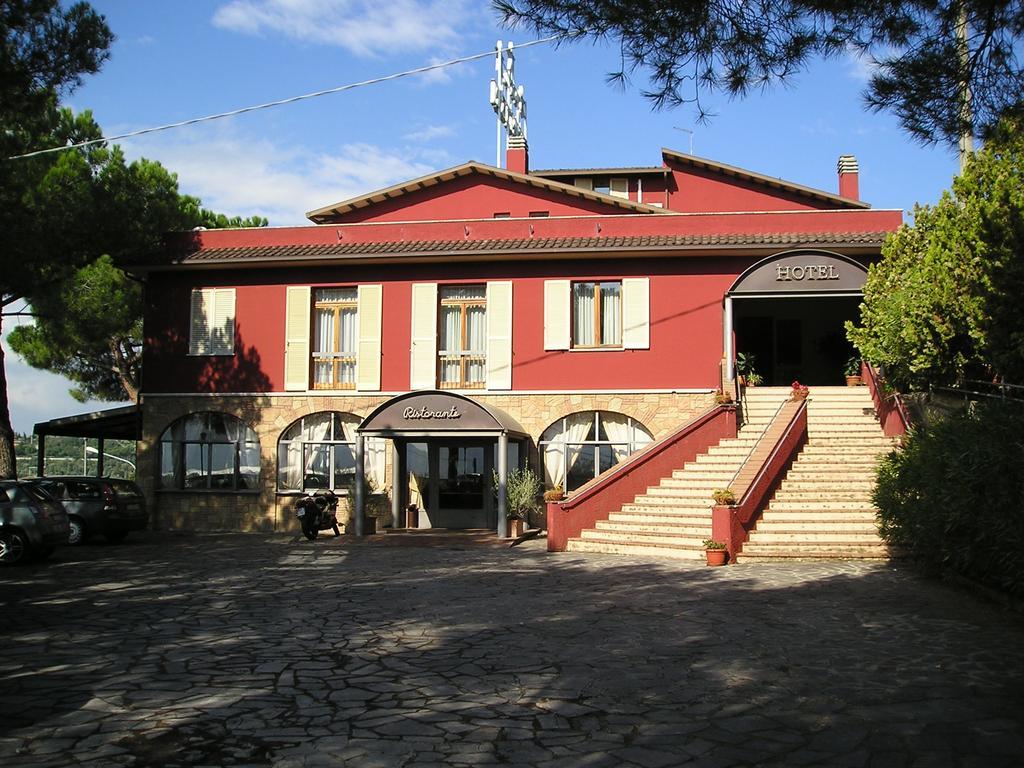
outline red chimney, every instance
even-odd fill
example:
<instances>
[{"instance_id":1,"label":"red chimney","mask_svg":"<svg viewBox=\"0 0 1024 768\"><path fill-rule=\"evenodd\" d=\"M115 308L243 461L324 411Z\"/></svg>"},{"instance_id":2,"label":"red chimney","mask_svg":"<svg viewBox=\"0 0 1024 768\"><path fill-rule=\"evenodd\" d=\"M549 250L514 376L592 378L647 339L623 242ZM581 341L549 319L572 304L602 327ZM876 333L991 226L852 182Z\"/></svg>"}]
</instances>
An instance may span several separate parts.
<instances>
[{"instance_id":1,"label":"red chimney","mask_svg":"<svg viewBox=\"0 0 1024 768\"><path fill-rule=\"evenodd\" d=\"M507 141L506 169L510 171L522 174L529 174L528 153L528 148L526 139L522 136L510 136Z\"/></svg>"},{"instance_id":2,"label":"red chimney","mask_svg":"<svg viewBox=\"0 0 1024 768\"><path fill-rule=\"evenodd\" d=\"M854 200L859 200L859 170L857 161L855 157L851 155L843 155L839 157L837 165L839 189L839 196Z\"/></svg>"}]
</instances>

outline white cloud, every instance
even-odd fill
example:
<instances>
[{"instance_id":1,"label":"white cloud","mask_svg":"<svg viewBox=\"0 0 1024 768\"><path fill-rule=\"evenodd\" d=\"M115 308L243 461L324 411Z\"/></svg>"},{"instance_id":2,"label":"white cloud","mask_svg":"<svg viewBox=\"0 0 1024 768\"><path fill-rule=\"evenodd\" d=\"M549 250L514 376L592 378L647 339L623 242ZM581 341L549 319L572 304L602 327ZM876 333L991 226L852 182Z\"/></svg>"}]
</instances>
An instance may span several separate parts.
<instances>
[{"instance_id":1,"label":"white cloud","mask_svg":"<svg viewBox=\"0 0 1024 768\"><path fill-rule=\"evenodd\" d=\"M450 125L428 125L412 131L403 135L403 139L409 141L418 143L431 141L435 139L454 136L456 132L454 127Z\"/></svg>"},{"instance_id":2,"label":"white cloud","mask_svg":"<svg viewBox=\"0 0 1024 768\"><path fill-rule=\"evenodd\" d=\"M178 174L180 191L200 197L206 208L230 215L263 215L274 226L309 224L305 212L428 173L441 167L416 151L387 150L369 143L343 144L333 153L314 152L298 146L283 146L266 139L251 139L227 129L209 132L190 140L163 137L137 142L126 147L133 157L140 154L159 161Z\"/></svg>"},{"instance_id":3,"label":"white cloud","mask_svg":"<svg viewBox=\"0 0 1024 768\"><path fill-rule=\"evenodd\" d=\"M305 42L338 46L360 56L371 56L387 53L451 48L460 40L461 31L482 13L480 7L467 0L347 0L231 0L215 12L211 23L223 29L251 35L274 33Z\"/></svg>"}]
</instances>

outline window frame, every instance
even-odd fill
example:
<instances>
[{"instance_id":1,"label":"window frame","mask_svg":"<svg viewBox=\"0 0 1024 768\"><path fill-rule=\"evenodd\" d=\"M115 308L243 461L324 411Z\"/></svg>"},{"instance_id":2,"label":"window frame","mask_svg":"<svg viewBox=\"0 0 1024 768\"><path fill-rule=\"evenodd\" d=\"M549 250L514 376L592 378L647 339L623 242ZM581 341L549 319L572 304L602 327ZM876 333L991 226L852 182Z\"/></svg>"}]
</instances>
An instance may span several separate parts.
<instances>
[{"instance_id":1,"label":"window frame","mask_svg":"<svg viewBox=\"0 0 1024 768\"><path fill-rule=\"evenodd\" d=\"M173 421L162 431L158 442L156 484L157 490L163 492L244 494L259 494L262 475L262 449L258 434L248 423L230 413L215 411L203 411L184 415ZM232 459L231 487L214 487L213 446L233 446ZM202 436L213 432L209 421L213 415L225 420L232 419L240 425L238 438L234 441L217 439L206 439ZM171 433L175 426L194 416L202 416L206 421L206 429L200 432L200 439L182 437L176 440ZM259 459L252 488L246 487L241 480L241 451L256 448ZM204 486L188 486L186 482L190 475L187 460L189 446L200 446L200 473L205 479ZM174 486L165 485L163 468L165 445L170 446ZM176 452L173 446L180 446ZM253 439L247 439L251 433Z\"/></svg>"},{"instance_id":2,"label":"window frame","mask_svg":"<svg viewBox=\"0 0 1024 768\"><path fill-rule=\"evenodd\" d=\"M358 288L354 286L321 286L312 288L310 316L310 364L309 373L311 390L355 390L357 386L357 362L359 341L358 334L359 312ZM320 309L329 309L333 311L334 343L335 350L331 352L318 351L314 348L319 346L317 314ZM352 354L343 356L337 349L341 343L341 318L344 310L354 310L354 321L356 325L356 340ZM340 301L330 301L317 299L317 293L325 290L352 290L356 292L353 298ZM331 362L331 381L319 384L316 379L317 364ZM352 364L352 381L348 383L339 381L341 367L346 364Z\"/></svg>"},{"instance_id":3,"label":"window frame","mask_svg":"<svg viewBox=\"0 0 1024 768\"><path fill-rule=\"evenodd\" d=\"M570 327L570 348L578 350L619 350L624 349L623 331L623 318L624 304L622 279L615 280L585 280L571 281L569 293L570 309L569 317ZM593 285L594 314L593 323L593 338L601 341L591 344L584 344L579 342L576 337L577 324L576 319L576 285ZM601 287L605 285L618 285L619 316L618 321L618 343L603 343L603 308Z\"/></svg>"},{"instance_id":4,"label":"window frame","mask_svg":"<svg viewBox=\"0 0 1024 768\"><path fill-rule=\"evenodd\" d=\"M579 441L570 442L565 439L567 432L567 419L579 412L566 414L548 425L543 431L537 441L541 470L544 475L544 483L547 490L546 454L549 447L554 446L561 448L561 468L563 488L567 494L573 490L568 487L570 447L594 446L594 475L583 484L601 475L600 447L607 446L612 447L626 445L627 449L626 459L654 442L655 438L648 428L639 420L627 414L611 411L597 409L589 412L592 416L592 427L595 438L591 440L584 439ZM603 440L599 439L602 414L609 414L626 418L630 431L630 439L624 442L607 439ZM562 426L555 439L544 439L544 435L557 425ZM638 431L645 435L644 439L638 440L636 436ZM610 469L622 462L616 461L611 465Z\"/></svg>"},{"instance_id":5,"label":"window frame","mask_svg":"<svg viewBox=\"0 0 1024 768\"><path fill-rule=\"evenodd\" d=\"M473 284L438 286L437 368L436 377L438 389L485 389L487 384L487 284ZM442 349L444 319L444 307L459 307L460 314L459 351ZM468 322L469 310L476 307L482 308L484 315L484 349L482 354L468 350ZM464 289L479 286L482 290L482 298L446 298L443 294L446 289ZM446 382L443 377L446 363L451 363L458 360L459 381ZM478 382L469 382L467 376L469 364L480 363L484 378Z\"/></svg>"}]
</instances>

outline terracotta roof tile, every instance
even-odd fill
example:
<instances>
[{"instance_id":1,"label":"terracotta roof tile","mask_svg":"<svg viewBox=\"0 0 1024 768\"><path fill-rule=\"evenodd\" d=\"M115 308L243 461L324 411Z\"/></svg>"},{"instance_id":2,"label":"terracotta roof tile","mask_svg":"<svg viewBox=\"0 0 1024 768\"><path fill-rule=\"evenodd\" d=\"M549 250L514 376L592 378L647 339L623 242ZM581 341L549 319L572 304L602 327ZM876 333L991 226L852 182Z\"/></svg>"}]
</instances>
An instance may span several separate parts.
<instances>
[{"instance_id":1,"label":"terracotta roof tile","mask_svg":"<svg viewBox=\"0 0 1024 768\"><path fill-rule=\"evenodd\" d=\"M196 251L181 258L178 263L188 264L218 262L323 260L381 256L468 254L488 254L621 249L634 250L732 246L858 244L880 246L889 232L867 232L775 233L762 234L577 237L436 241L400 241L369 243L267 246L213 248Z\"/></svg>"}]
</instances>

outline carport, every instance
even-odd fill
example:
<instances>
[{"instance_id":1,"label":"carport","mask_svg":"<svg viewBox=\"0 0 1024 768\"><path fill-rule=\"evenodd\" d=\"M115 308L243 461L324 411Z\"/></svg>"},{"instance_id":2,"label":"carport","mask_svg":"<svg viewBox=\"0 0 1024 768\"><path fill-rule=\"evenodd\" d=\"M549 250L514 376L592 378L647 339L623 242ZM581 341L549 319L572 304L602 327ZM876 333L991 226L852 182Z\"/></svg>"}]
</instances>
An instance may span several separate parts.
<instances>
[{"instance_id":1,"label":"carport","mask_svg":"<svg viewBox=\"0 0 1024 768\"><path fill-rule=\"evenodd\" d=\"M78 437L93 439L98 441L97 468L97 476L104 476L104 444L106 439L130 440L137 442L141 439L141 413L138 405L122 407L65 417L35 424L33 432L38 437L37 460L37 474L43 477L45 470L45 436Z\"/></svg>"}]
</instances>

